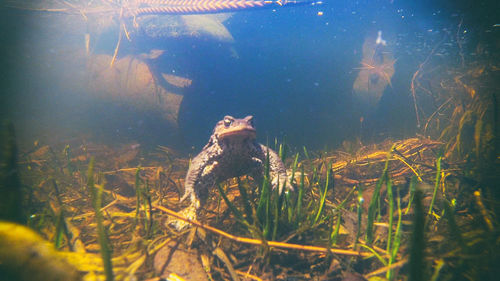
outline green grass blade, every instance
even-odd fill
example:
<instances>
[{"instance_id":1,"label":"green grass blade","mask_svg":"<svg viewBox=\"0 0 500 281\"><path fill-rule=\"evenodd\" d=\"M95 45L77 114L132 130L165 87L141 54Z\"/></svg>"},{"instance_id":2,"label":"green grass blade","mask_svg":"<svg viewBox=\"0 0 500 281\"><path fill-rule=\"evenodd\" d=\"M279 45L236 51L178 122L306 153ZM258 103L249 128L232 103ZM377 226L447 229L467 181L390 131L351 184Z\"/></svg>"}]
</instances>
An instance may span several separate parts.
<instances>
[{"instance_id":1,"label":"green grass blade","mask_svg":"<svg viewBox=\"0 0 500 281\"><path fill-rule=\"evenodd\" d=\"M294 211L295 209L294 208L292 195L291 194L293 193L286 191L283 192L284 196L284 207L283 207L286 214L286 220L288 224L291 224L293 221Z\"/></svg>"},{"instance_id":2,"label":"green grass blade","mask_svg":"<svg viewBox=\"0 0 500 281\"><path fill-rule=\"evenodd\" d=\"M398 215L398 219L394 236L394 240L392 245L391 247L391 251L389 251L390 256L389 259L389 266L393 264L396 258L397 254L398 253L401 241L401 226L402 218L401 201L399 192L398 188L397 199ZM386 277L388 280L392 280L394 276L392 275L393 271L392 269L391 269L387 271Z\"/></svg>"},{"instance_id":3,"label":"green grass blade","mask_svg":"<svg viewBox=\"0 0 500 281\"><path fill-rule=\"evenodd\" d=\"M325 187L324 188L322 193L320 189L320 192L321 196L317 213L313 222L313 225L317 223L321 214L323 210L326 199L326 195L328 190L330 175L330 168L331 164L329 164L327 170Z\"/></svg>"},{"instance_id":4,"label":"green grass blade","mask_svg":"<svg viewBox=\"0 0 500 281\"><path fill-rule=\"evenodd\" d=\"M371 245L373 241L373 224L375 217L377 213L377 207L379 206L380 192L382 184L387 181L387 173L389 160L389 156L385 163L385 167L381 176L377 183L372 197L369 205L367 217L366 239L367 245Z\"/></svg>"},{"instance_id":5,"label":"green grass blade","mask_svg":"<svg viewBox=\"0 0 500 281\"><path fill-rule=\"evenodd\" d=\"M354 247L355 249L361 232L362 220L362 213L364 200L363 195L363 191L361 187L362 186L359 186L358 191L357 210L357 219L358 219L356 235L355 242L355 247Z\"/></svg>"},{"instance_id":6,"label":"green grass blade","mask_svg":"<svg viewBox=\"0 0 500 281\"><path fill-rule=\"evenodd\" d=\"M389 204L388 219L388 227L387 248L387 252L390 252L392 240L392 236L393 232L392 233L393 219L394 206L393 201L392 182L389 178L386 185L387 187L387 199Z\"/></svg>"},{"instance_id":7,"label":"green grass blade","mask_svg":"<svg viewBox=\"0 0 500 281\"><path fill-rule=\"evenodd\" d=\"M273 196L271 197L275 200L272 200L273 218L273 229L271 239L273 241L275 241L277 236L277 232L279 224L279 219L280 215L279 212L281 208L280 203L282 201L279 192L279 188L275 188L273 191ZM278 179L278 187L279 185L279 177Z\"/></svg>"},{"instance_id":8,"label":"green grass blade","mask_svg":"<svg viewBox=\"0 0 500 281\"><path fill-rule=\"evenodd\" d=\"M432 199L430 205L429 204L428 216L431 215L433 207L436 197L439 186L440 181L441 169L441 161L442 157L438 157L436 163L436 173L435 184Z\"/></svg>"},{"instance_id":9,"label":"green grass blade","mask_svg":"<svg viewBox=\"0 0 500 281\"><path fill-rule=\"evenodd\" d=\"M338 236L340 228L341 222L341 216L340 212L338 212L337 217L336 223L334 228L333 229L330 237L331 245L336 245L337 243Z\"/></svg>"},{"instance_id":10,"label":"green grass blade","mask_svg":"<svg viewBox=\"0 0 500 281\"><path fill-rule=\"evenodd\" d=\"M259 222L264 226L264 233L266 228L268 225L269 220L268 218L269 212L269 207L270 187L271 185L269 179L270 170L269 169L269 153L267 153L265 166L265 170L264 177L260 191L260 197L257 206L257 217L259 218Z\"/></svg>"},{"instance_id":11,"label":"green grass blade","mask_svg":"<svg viewBox=\"0 0 500 281\"><path fill-rule=\"evenodd\" d=\"M61 246L63 236L64 228L64 220L63 211L61 210L58 215L57 218L56 228L55 235L54 244L56 249L59 249Z\"/></svg>"},{"instance_id":12,"label":"green grass blade","mask_svg":"<svg viewBox=\"0 0 500 281\"><path fill-rule=\"evenodd\" d=\"M111 250L105 228L103 224L102 217L101 209L102 197L102 188L96 189L94 182L94 157L91 157L88 170L87 177L87 186L91 195L92 203L95 212L97 225L98 238L98 242L100 246L101 257L102 257L106 281L110 281L114 280L114 278L111 257Z\"/></svg>"},{"instance_id":13,"label":"green grass blade","mask_svg":"<svg viewBox=\"0 0 500 281\"><path fill-rule=\"evenodd\" d=\"M227 197L221 185L219 184L215 185L217 186L219 193L229 208L233 213L237 219L238 220L242 222L246 222L242 214L232 203ZM245 223L248 224L248 223L249 222Z\"/></svg>"},{"instance_id":14,"label":"green grass blade","mask_svg":"<svg viewBox=\"0 0 500 281\"><path fill-rule=\"evenodd\" d=\"M299 225L299 221L301 221L302 217L302 202L304 190L304 186L305 176L304 167L302 164L301 169L301 175L300 184L298 188L297 202L296 205L295 212L296 210L295 219L295 226L298 227Z\"/></svg>"},{"instance_id":15,"label":"green grass blade","mask_svg":"<svg viewBox=\"0 0 500 281\"><path fill-rule=\"evenodd\" d=\"M376 251L371 247L367 245L361 244L359 245L366 249L370 251L384 266L387 266L387 261Z\"/></svg>"},{"instance_id":16,"label":"green grass blade","mask_svg":"<svg viewBox=\"0 0 500 281\"><path fill-rule=\"evenodd\" d=\"M422 202L422 198L423 196L421 190L416 190L414 197L414 207L413 224L410 243L409 270L409 281L421 281L426 280L424 273L425 273L424 253L425 245L424 231L425 227L425 217Z\"/></svg>"},{"instance_id":17,"label":"green grass blade","mask_svg":"<svg viewBox=\"0 0 500 281\"><path fill-rule=\"evenodd\" d=\"M143 195L143 206L145 214L146 219L144 222L144 224L146 232L146 237L150 237L152 233L153 224L152 215L152 211L151 196L149 186L149 181L150 180L146 179L145 188L144 186Z\"/></svg>"},{"instance_id":18,"label":"green grass blade","mask_svg":"<svg viewBox=\"0 0 500 281\"><path fill-rule=\"evenodd\" d=\"M242 184L240 180L240 178L238 178L237 181L237 185L240 193L240 197L242 201L242 203L244 207L246 218L251 225L253 223L252 218L252 209L251 202L249 198L245 188Z\"/></svg>"},{"instance_id":19,"label":"green grass blade","mask_svg":"<svg viewBox=\"0 0 500 281\"><path fill-rule=\"evenodd\" d=\"M410 194L407 208L406 209L404 214L407 215L411 207L411 206L414 196L416 188L417 180L417 178L414 174L411 179L409 189Z\"/></svg>"},{"instance_id":20,"label":"green grass blade","mask_svg":"<svg viewBox=\"0 0 500 281\"><path fill-rule=\"evenodd\" d=\"M358 189L363 189L362 183L361 182L359 188L355 188L358 186L353 186L353 187L349 192L344 199L337 207L339 209L340 209L344 208L344 206L349 200L352 194Z\"/></svg>"},{"instance_id":21,"label":"green grass blade","mask_svg":"<svg viewBox=\"0 0 500 281\"><path fill-rule=\"evenodd\" d=\"M136 211L135 218L136 222L138 221L140 212L141 202L141 196L140 177L140 168L139 166L136 170L135 177L135 181L134 186L136 193Z\"/></svg>"},{"instance_id":22,"label":"green grass blade","mask_svg":"<svg viewBox=\"0 0 500 281\"><path fill-rule=\"evenodd\" d=\"M304 145L303 148L304 156L307 158L305 159L310 159L307 149Z\"/></svg>"},{"instance_id":23,"label":"green grass blade","mask_svg":"<svg viewBox=\"0 0 500 281\"><path fill-rule=\"evenodd\" d=\"M269 151L267 151L265 166L264 180L263 180L259 202L257 208L257 214L259 221L263 227L263 233L264 237L268 238L269 233L270 229L270 206L271 191L270 174L270 158Z\"/></svg>"}]
</instances>

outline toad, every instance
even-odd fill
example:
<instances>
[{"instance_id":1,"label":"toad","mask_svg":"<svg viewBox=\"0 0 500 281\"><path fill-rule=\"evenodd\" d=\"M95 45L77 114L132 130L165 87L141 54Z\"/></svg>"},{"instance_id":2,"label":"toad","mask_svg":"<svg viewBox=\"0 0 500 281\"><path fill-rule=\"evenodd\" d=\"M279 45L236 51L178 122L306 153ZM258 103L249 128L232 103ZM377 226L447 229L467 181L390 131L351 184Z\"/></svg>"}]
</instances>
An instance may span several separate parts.
<instances>
[{"instance_id":1,"label":"toad","mask_svg":"<svg viewBox=\"0 0 500 281\"><path fill-rule=\"evenodd\" d=\"M285 167L278 154L266 146L258 143L256 140L256 130L253 123L253 116L248 116L242 119L238 119L231 116L226 116L217 123L209 140L200 153L195 157L192 160L185 179L185 193L181 200L190 199L190 206L182 211L183 215L191 219L196 219L196 215L198 211L203 205L207 197L209 191L218 183L233 177L238 177L244 175L249 175L258 183L262 183L265 171L265 164L267 160L267 156L269 153L269 164L270 178L273 189L278 187L281 194L284 185L289 190L293 189L289 183L284 184L288 180Z\"/></svg>"}]
</instances>

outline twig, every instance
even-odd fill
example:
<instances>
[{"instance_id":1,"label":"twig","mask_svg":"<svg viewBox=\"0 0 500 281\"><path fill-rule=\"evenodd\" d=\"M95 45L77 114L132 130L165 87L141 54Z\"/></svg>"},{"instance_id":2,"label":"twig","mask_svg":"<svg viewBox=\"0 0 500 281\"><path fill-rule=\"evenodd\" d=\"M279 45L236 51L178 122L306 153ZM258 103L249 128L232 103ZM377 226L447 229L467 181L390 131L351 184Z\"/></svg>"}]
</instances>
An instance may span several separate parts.
<instances>
[{"instance_id":1,"label":"twig","mask_svg":"<svg viewBox=\"0 0 500 281\"><path fill-rule=\"evenodd\" d=\"M424 135L426 134L427 128L430 122L437 113L446 105L452 100L452 97L449 98L449 99L445 101L442 105L439 106L436 110L428 119L425 125L424 130Z\"/></svg>"},{"instance_id":2,"label":"twig","mask_svg":"<svg viewBox=\"0 0 500 281\"><path fill-rule=\"evenodd\" d=\"M120 24L118 39L118 41L116 45L112 59L110 63L110 68L113 67L115 61L120 47L121 42L123 35L123 28ZM120 13L120 17L121 19L122 12Z\"/></svg>"},{"instance_id":3,"label":"twig","mask_svg":"<svg viewBox=\"0 0 500 281\"><path fill-rule=\"evenodd\" d=\"M400 161L408 167L417 177L420 182L424 182L423 181L421 177L417 171L405 160L405 158L398 155L393 156L398 160Z\"/></svg>"},{"instance_id":4,"label":"twig","mask_svg":"<svg viewBox=\"0 0 500 281\"><path fill-rule=\"evenodd\" d=\"M258 281L262 281L264 279L259 278L258 276L252 275L247 272L239 271L240 270L235 270L235 272L239 275L240 275L244 278L246 278L243 280L247 280L249 279Z\"/></svg>"},{"instance_id":5,"label":"twig","mask_svg":"<svg viewBox=\"0 0 500 281\"><path fill-rule=\"evenodd\" d=\"M443 39L439 42L435 46L430 53L426 58L419 66L417 70L413 75L411 81L411 91L413 99L415 112L416 116L417 126L419 128L421 127L420 120L416 96L415 84L419 75L422 70L423 72L423 68L437 49L445 39L447 37L443 37Z\"/></svg>"},{"instance_id":6,"label":"twig","mask_svg":"<svg viewBox=\"0 0 500 281\"><path fill-rule=\"evenodd\" d=\"M389 265L391 266L386 266L376 270L372 272L365 275L363 276L367 279L369 279L371 277L382 274L388 271L389 270L400 267L407 263L407 258L396 263Z\"/></svg>"},{"instance_id":7,"label":"twig","mask_svg":"<svg viewBox=\"0 0 500 281\"><path fill-rule=\"evenodd\" d=\"M134 172L138 169L136 167L134 168L123 168L115 170L104 172L101 174L112 174L120 172ZM141 167L141 170L152 169L156 169L160 166L153 166L149 167Z\"/></svg>"},{"instance_id":8,"label":"twig","mask_svg":"<svg viewBox=\"0 0 500 281\"><path fill-rule=\"evenodd\" d=\"M275 241L265 241L254 239L236 236L223 231L213 227L203 224L197 221L186 218L178 213L165 207L157 205L153 205L153 209L154 208L163 212L171 216L189 223L227 238L237 242L254 245L266 245L270 247L308 251L315 252L323 252L327 253L329 252L334 254L354 256L365 257L370 257L373 255L368 252L355 251L351 250L334 248L328 248L309 245L303 245L279 242Z\"/></svg>"}]
</instances>

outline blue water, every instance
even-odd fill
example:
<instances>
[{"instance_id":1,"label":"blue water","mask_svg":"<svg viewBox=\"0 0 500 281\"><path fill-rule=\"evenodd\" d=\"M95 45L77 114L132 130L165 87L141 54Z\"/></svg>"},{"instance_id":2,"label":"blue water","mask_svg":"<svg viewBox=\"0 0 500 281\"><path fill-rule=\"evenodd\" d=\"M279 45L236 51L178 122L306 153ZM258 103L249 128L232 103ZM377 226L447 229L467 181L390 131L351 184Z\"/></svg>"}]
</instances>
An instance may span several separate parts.
<instances>
[{"instance_id":1,"label":"blue water","mask_svg":"<svg viewBox=\"0 0 500 281\"><path fill-rule=\"evenodd\" d=\"M496 1L484 1L473 4L463 1L326 1L322 4L237 12L223 24L234 38L234 42L223 42L209 37L151 38L136 36L131 42L123 41L117 59L133 54L147 53L153 49L167 50L161 58L149 64L159 71L193 79L193 84L182 92L183 98L179 111L177 129L168 127L160 116L135 110L134 105L89 99L85 88L65 82L64 74L72 53L67 50L81 43L85 28L64 31L64 15L5 8L0 10L0 34L4 39L1 48L2 117L13 119L20 134L28 142L40 138L61 138L89 136L115 142L137 141L153 145L171 145L181 150L195 148L196 152L206 142L215 123L227 114L239 117L255 115L259 140L263 142L286 138L287 142L296 147L334 148L344 141L360 139L367 143L388 138L410 137L419 131L410 90L410 81L418 66L434 51L432 58L427 67L459 63L457 39L463 43L462 52L472 54L480 40L497 60L500 28L493 26L499 23L494 11L499 11ZM358 108L353 101L353 86L361 68L363 42L376 39L379 30L394 60L394 73L377 104ZM91 54L112 55L119 34L116 27L90 39L96 41ZM385 77L372 77L374 83Z\"/></svg>"}]
</instances>

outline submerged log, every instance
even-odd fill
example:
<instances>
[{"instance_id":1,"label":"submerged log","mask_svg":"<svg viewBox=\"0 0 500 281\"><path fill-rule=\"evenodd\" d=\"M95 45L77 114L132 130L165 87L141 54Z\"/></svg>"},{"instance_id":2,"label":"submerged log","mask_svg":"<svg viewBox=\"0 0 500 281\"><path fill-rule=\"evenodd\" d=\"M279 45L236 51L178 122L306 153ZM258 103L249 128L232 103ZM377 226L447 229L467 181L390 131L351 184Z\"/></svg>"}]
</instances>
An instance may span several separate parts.
<instances>
[{"instance_id":1,"label":"submerged log","mask_svg":"<svg viewBox=\"0 0 500 281\"><path fill-rule=\"evenodd\" d=\"M111 102L120 105L133 108L140 111L156 114L163 117L171 126L177 127L177 121L179 110L183 97L182 95L170 92L160 86L147 64L143 61L132 56L127 56L116 61L112 67L109 66L112 59L110 55L97 55L90 60L89 67L89 88L92 96L99 100ZM182 79L179 76L177 80Z\"/></svg>"}]
</instances>

